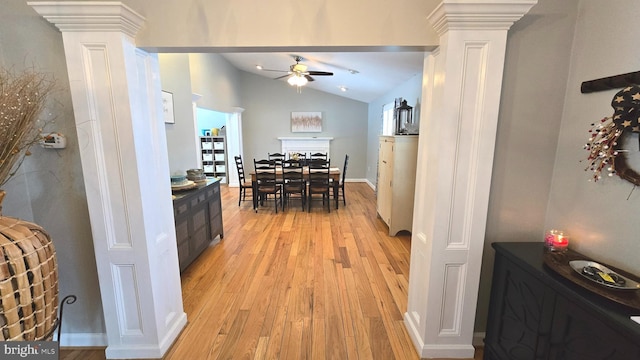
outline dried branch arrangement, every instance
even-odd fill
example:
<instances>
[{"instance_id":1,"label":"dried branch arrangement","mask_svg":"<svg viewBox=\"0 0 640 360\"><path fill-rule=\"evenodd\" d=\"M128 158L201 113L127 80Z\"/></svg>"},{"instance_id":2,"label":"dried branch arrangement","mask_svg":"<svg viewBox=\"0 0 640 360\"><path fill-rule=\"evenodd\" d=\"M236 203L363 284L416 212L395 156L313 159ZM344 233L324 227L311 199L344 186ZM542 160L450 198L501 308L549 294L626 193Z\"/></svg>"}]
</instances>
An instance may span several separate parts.
<instances>
[{"instance_id":1,"label":"dried branch arrangement","mask_svg":"<svg viewBox=\"0 0 640 360\"><path fill-rule=\"evenodd\" d=\"M38 72L31 68L18 73L13 72L0 66L0 187L4 185L17 171L26 156L30 155L29 148L40 140L45 121L39 118L46 106L48 97L55 89L55 80L47 74Z\"/></svg>"}]
</instances>

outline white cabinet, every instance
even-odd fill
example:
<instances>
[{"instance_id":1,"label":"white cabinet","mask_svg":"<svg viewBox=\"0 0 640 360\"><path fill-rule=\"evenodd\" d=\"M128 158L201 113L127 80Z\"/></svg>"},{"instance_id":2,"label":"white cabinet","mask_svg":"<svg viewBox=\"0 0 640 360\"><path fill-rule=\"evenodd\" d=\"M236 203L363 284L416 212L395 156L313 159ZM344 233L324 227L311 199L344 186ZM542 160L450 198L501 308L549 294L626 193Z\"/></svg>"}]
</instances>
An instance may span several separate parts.
<instances>
[{"instance_id":1,"label":"white cabinet","mask_svg":"<svg viewBox=\"0 0 640 360\"><path fill-rule=\"evenodd\" d=\"M379 215L389 227L389 235L394 236L402 230L412 231L412 227L416 170L417 162L418 135L402 135L400 136L380 136L379 141L378 180L376 185L377 197L377 211Z\"/></svg>"},{"instance_id":2,"label":"white cabinet","mask_svg":"<svg viewBox=\"0 0 640 360\"><path fill-rule=\"evenodd\" d=\"M219 178L221 183L227 183L227 169L226 140L224 136L201 136L200 139L201 158L204 172L207 177L214 177Z\"/></svg>"}]
</instances>

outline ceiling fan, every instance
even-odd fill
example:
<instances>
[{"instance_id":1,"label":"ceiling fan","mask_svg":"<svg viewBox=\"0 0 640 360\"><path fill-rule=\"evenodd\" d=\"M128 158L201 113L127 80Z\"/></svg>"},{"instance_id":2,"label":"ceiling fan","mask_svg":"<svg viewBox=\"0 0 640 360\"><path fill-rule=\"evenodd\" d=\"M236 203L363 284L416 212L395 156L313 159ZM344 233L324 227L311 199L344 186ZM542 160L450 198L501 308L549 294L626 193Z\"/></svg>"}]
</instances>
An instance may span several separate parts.
<instances>
[{"instance_id":1,"label":"ceiling fan","mask_svg":"<svg viewBox=\"0 0 640 360\"><path fill-rule=\"evenodd\" d=\"M318 71L308 70L306 65L299 63L304 60L301 56L294 55L293 57L296 63L290 66L289 70L260 69L264 71L283 72L288 73L274 79L281 79L286 77L290 77L287 81L290 85L299 87L304 85L310 81L316 81L311 75L316 76L332 76L333 72Z\"/></svg>"}]
</instances>

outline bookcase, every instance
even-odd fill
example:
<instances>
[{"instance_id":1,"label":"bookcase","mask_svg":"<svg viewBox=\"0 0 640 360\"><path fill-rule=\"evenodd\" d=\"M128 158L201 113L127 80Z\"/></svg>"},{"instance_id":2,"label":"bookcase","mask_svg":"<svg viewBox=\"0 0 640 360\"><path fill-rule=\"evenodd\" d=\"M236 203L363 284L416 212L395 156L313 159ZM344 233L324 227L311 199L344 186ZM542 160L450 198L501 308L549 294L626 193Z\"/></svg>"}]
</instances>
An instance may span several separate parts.
<instances>
[{"instance_id":1,"label":"bookcase","mask_svg":"<svg viewBox=\"0 0 640 360\"><path fill-rule=\"evenodd\" d=\"M214 177L219 178L221 183L227 183L227 169L226 138L223 136L200 136L200 144L201 158L204 172L207 177Z\"/></svg>"}]
</instances>

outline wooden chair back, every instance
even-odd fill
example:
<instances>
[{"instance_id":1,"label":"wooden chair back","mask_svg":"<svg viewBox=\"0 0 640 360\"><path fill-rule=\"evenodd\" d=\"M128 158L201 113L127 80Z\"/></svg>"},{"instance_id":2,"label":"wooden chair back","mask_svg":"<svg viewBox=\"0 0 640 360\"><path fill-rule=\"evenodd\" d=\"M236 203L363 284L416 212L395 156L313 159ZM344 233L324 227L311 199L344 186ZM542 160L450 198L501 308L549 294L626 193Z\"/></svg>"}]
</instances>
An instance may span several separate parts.
<instances>
[{"instance_id":1,"label":"wooden chair back","mask_svg":"<svg viewBox=\"0 0 640 360\"><path fill-rule=\"evenodd\" d=\"M245 182L245 175L243 163L241 156L237 155L239 156L234 156L234 160L235 162L238 175L241 184Z\"/></svg>"},{"instance_id":2,"label":"wooden chair back","mask_svg":"<svg viewBox=\"0 0 640 360\"><path fill-rule=\"evenodd\" d=\"M319 159L328 160L328 154L326 153L322 153L318 152L316 153L312 153L309 158L310 160L315 159Z\"/></svg>"},{"instance_id":3,"label":"wooden chair back","mask_svg":"<svg viewBox=\"0 0 640 360\"><path fill-rule=\"evenodd\" d=\"M328 160L318 159L311 158L308 163L309 168L308 181L308 206L310 212L312 198L314 194L321 194L324 204L326 201L328 211L330 211L330 191L331 187L330 180L330 164Z\"/></svg>"},{"instance_id":4,"label":"wooden chair back","mask_svg":"<svg viewBox=\"0 0 640 360\"><path fill-rule=\"evenodd\" d=\"M268 156L268 160L273 160L275 161L277 166L281 166L286 157L285 154L275 152L277 153L269 153Z\"/></svg>"},{"instance_id":5,"label":"wooden chair back","mask_svg":"<svg viewBox=\"0 0 640 360\"><path fill-rule=\"evenodd\" d=\"M276 162L275 160L261 159L263 160L254 160L255 176L257 183L257 188L258 192L263 193L275 193L276 189L279 188L279 184L277 183Z\"/></svg>"},{"instance_id":6,"label":"wooden chair back","mask_svg":"<svg viewBox=\"0 0 640 360\"><path fill-rule=\"evenodd\" d=\"M288 201L292 194L299 195L302 202L302 207L304 211L306 191L306 182L304 178L302 162L299 160L290 159L283 161L282 168L282 176L283 196L285 201L283 201L283 210L284 208L284 203Z\"/></svg>"}]
</instances>

